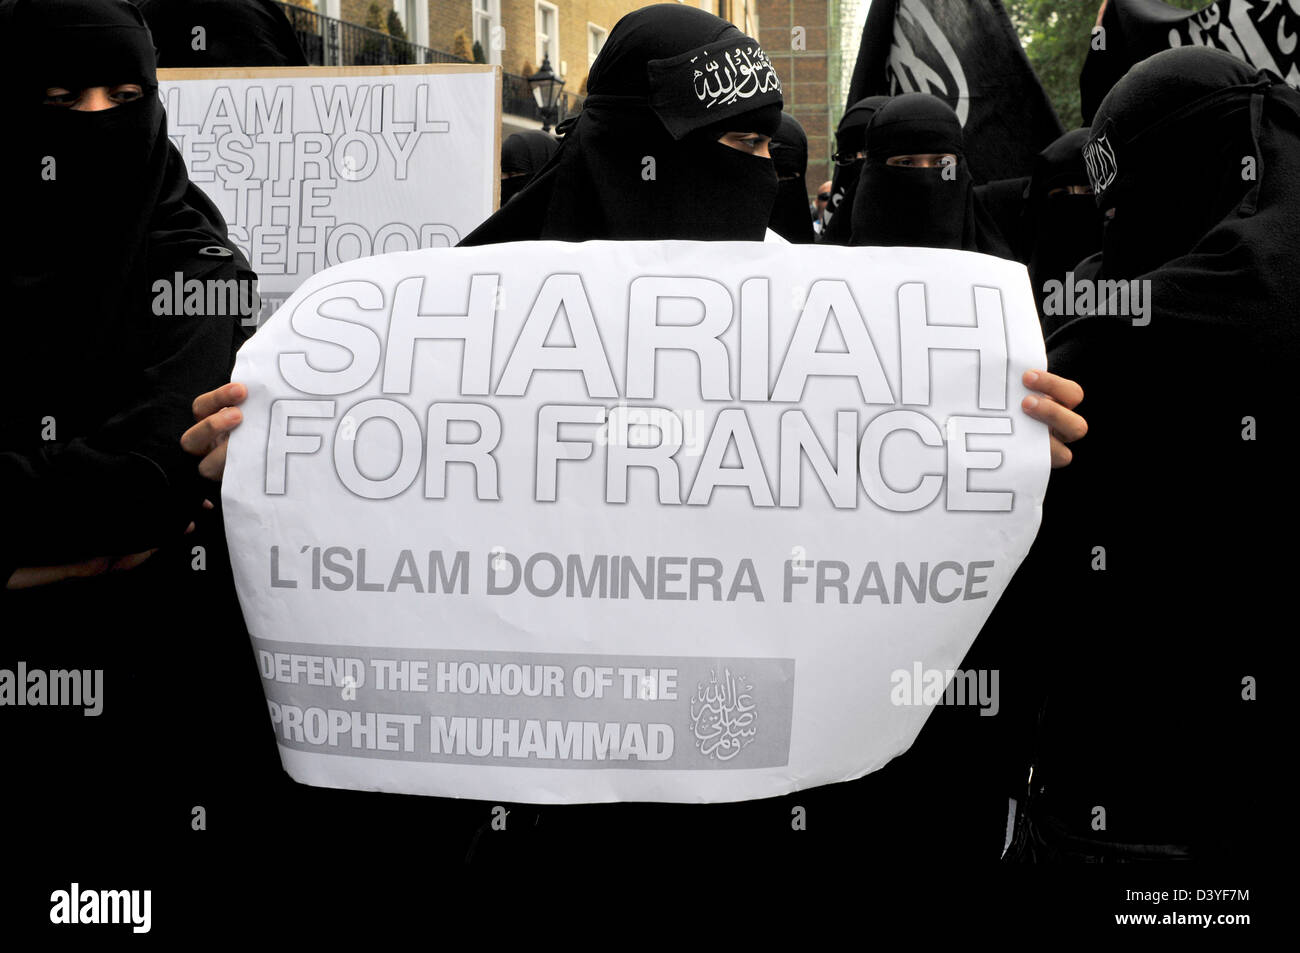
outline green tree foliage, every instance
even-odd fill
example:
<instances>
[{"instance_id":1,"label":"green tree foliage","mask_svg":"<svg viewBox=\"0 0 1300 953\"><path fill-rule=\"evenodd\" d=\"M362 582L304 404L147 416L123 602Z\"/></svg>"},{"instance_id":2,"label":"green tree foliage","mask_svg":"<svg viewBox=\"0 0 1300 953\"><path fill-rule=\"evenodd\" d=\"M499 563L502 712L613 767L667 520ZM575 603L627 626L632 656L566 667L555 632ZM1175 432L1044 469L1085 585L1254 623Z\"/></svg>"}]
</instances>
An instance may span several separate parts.
<instances>
[{"instance_id":1,"label":"green tree foliage","mask_svg":"<svg viewBox=\"0 0 1300 953\"><path fill-rule=\"evenodd\" d=\"M1100 0L1006 0L1005 5L1021 37L1024 50L1066 129L1076 128L1082 124L1078 79L1084 60L1089 49L1101 5ZM1171 6L1194 10L1208 6L1207 0L1166 0Z\"/></svg>"},{"instance_id":2,"label":"green tree foliage","mask_svg":"<svg viewBox=\"0 0 1300 953\"><path fill-rule=\"evenodd\" d=\"M364 25L368 28L382 32L386 32L386 19L380 6L377 2L373 2L368 6Z\"/></svg>"},{"instance_id":3,"label":"green tree foliage","mask_svg":"<svg viewBox=\"0 0 1300 953\"><path fill-rule=\"evenodd\" d=\"M388 33L397 39L406 40L408 37L400 17L395 9L389 9L387 12L386 24Z\"/></svg>"}]
</instances>

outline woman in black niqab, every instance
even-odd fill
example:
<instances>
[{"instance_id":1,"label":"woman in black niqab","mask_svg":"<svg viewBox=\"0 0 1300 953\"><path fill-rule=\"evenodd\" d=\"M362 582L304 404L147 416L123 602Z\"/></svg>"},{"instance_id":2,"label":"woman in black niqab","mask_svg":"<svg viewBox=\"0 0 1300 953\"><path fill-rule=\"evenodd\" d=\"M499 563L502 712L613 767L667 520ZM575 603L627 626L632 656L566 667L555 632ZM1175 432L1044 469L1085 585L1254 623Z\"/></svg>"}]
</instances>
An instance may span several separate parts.
<instances>
[{"instance_id":1,"label":"woman in black niqab","mask_svg":"<svg viewBox=\"0 0 1300 953\"><path fill-rule=\"evenodd\" d=\"M991 220L976 203L972 178L965 160L962 129L955 112L943 100L927 94L913 93L892 98L874 114L865 134L867 156L854 202L851 245L930 247L960 249L1012 257ZM894 164L889 160L918 155L950 155L956 158L955 166L920 167Z\"/></svg>"},{"instance_id":2,"label":"woman in black niqab","mask_svg":"<svg viewBox=\"0 0 1300 953\"><path fill-rule=\"evenodd\" d=\"M1076 266L1085 259L1101 251L1103 218L1097 207L1081 152L1091 133L1088 128L1080 128L1067 133L1039 153L1026 195L1025 215L1031 244L1027 263L1032 286L1045 333L1050 333L1063 320L1058 316L1041 315L1046 283L1053 280L1064 282L1069 271L1082 278Z\"/></svg>"},{"instance_id":3,"label":"woman in black niqab","mask_svg":"<svg viewBox=\"0 0 1300 953\"><path fill-rule=\"evenodd\" d=\"M812 215L806 187L808 144L806 135L800 123L790 114L782 112L780 128L772 138L770 149L773 163L778 177L778 190L769 226L776 233L791 243L812 243L815 239L812 223Z\"/></svg>"},{"instance_id":4,"label":"woman in black niqab","mask_svg":"<svg viewBox=\"0 0 1300 953\"><path fill-rule=\"evenodd\" d=\"M588 96L579 115L565 122L559 151L531 184L459 243L466 246L510 241L624 239L764 240L778 180L771 161L716 141L727 132L740 131L770 136L778 129L782 104L780 83L759 44L722 19L692 7L661 3L629 13L615 25L588 75Z\"/></svg>"},{"instance_id":5,"label":"woman in black niqab","mask_svg":"<svg viewBox=\"0 0 1300 953\"><path fill-rule=\"evenodd\" d=\"M1013 607L1024 593L1025 616L1005 619L1005 631L1019 634L1033 611L1033 591L1048 577L1074 608L1051 640L1024 639L1018 656L1035 662L1048 697L1037 726L1030 820L1011 850L1026 857L1068 849L1087 859L1169 856L1236 860L1270 848L1279 812L1267 792L1277 786L1274 716L1242 695L1247 674L1277 665L1277 620L1289 618L1295 504L1278 479L1288 468L1285 410L1300 344L1300 191L1300 91L1220 51L1183 47L1162 52L1134 66L1104 99L1083 152L1099 209L1116 211L1105 227L1101 276L1145 300L1144 314L1095 309L1064 324L1046 339L1050 370L1081 382L1090 429L1071 467L1054 473L1037 541L998 608ZM1157 394L1190 394L1189 408L1153 424L1135 412ZM1124 553L1103 572L1073 557L1104 539L1109 553ZM1132 741L1171 725L1158 756ZM1107 804L1109 827L1098 835L1089 810ZM1263 437L1271 417L1278 439Z\"/></svg>"},{"instance_id":6,"label":"woman in black niqab","mask_svg":"<svg viewBox=\"0 0 1300 953\"><path fill-rule=\"evenodd\" d=\"M246 780L250 761L275 754L266 737L264 702L232 595L218 527L184 535L191 520L201 524L203 490L193 459L179 448L195 396L228 380L236 346L245 336L254 275L228 239L223 219L190 183L180 156L169 142L156 79L152 40L137 9L124 0L0 0L0 70L9 98L0 172L7 216L0 237L0 295L4 300L5 370L0 382L0 622L8 649L34 669L87 669L100 671L108 699L96 717L52 720L18 712L4 738L4 760L22 780L9 791L12 813L26 829L46 833L75 805L94 827L148 842L190 789L230 816L219 776ZM238 289L213 313L175 313L177 277ZM183 672L190 711L183 720L160 714L154 688ZM203 740L219 737L239 760L215 757ZM201 750L204 757L169 759L162 752Z\"/></svg>"},{"instance_id":7,"label":"woman in black niqab","mask_svg":"<svg viewBox=\"0 0 1300 953\"><path fill-rule=\"evenodd\" d=\"M1102 278L1135 278L1185 254L1250 193L1257 193L1260 174L1257 144L1260 117L1252 115L1254 99L1247 88L1268 83L1252 67L1228 55L1209 50L1187 51L1202 54L1175 60L1150 58L1129 71L1141 80L1116 86L1099 107L1084 154L1099 210L1107 216L1103 239ZM1148 98L1136 98L1145 87Z\"/></svg>"},{"instance_id":8,"label":"woman in black niqab","mask_svg":"<svg viewBox=\"0 0 1300 953\"><path fill-rule=\"evenodd\" d=\"M837 161L832 180L831 195L827 208L831 216L817 240L825 244L848 245L852 235L852 213L857 189L865 159L857 156L866 150L866 129L876 111L889 101L889 96L871 96L858 101L845 112L836 130Z\"/></svg>"},{"instance_id":9,"label":"woman in black niqab","mask_svg":"<svg viewBox=\"0 0 1300 953\"><path fill-rule=\"evenodd\" d=\"M151 37L137 10L124 0L8 0L0 6L4 76L14 101L5 118L12 136L0 157L8 214L0 245L0 282L9 315L23 317L7 322L7 348L13 356L2 385L6 412L0 423L0 521L7 527L0 550L0 573L21 566L58 564L107 555L144 551L187 525L198 498L194 465L176 442L188 424L192 398L228 373L236 346L248 334L239 314L215 316L155 314L154 281L175 279L253 279L246 262L229 241L222 218L188 180L182 160L167 138L163 109L158 98ZM116 106L91 112L75 107L78 91L108 88ZM57 420L56 439L43 438L41 420Z\"/></svg>"},{"instance_id":10,"label":"woman in black niqab","mask_svg":"<svg viewBox=\"0 0 1300 953\"><path fill-rule=\"evenodd\" d=\"M548 162L558 149L558 143L554 137L539 130L512 134L502 145L500 205L504 205L524 188Z\"/></svg>"}]
</instances>

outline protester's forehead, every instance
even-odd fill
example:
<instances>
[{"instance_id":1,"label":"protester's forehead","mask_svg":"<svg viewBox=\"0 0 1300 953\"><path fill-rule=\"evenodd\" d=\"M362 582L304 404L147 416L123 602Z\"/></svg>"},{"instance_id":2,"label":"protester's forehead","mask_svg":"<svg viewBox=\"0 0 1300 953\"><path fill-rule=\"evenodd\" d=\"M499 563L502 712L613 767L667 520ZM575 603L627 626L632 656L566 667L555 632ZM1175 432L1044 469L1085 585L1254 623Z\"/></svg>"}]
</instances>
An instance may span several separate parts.
<instances>
[{"instance_id":1,"label":"protester's forehead","mask_svg":"<svg viewBox=\"0 0 1300 953\"><path fill-rule=\"evenodd\" d=\"M138 10L125 0L41 0L23 5L15 26L16 36L24 79L40 86L73 88L134 82L152 85L155 81L155 53L151 35Z\"/></svg>"},{"instance_id":2,"label":"protester's forehead","mask_svg":"<svg viewBox=\"0 0 1300 953\"><path fill-rule=\"evenodd\" d=\"M652 87L647 65L652 60L674 57L701 45L729 38L743 38L744 34L728 22L699 9L671 4L657 4L629 13L616 23L592 66L588 78L588 89L591 94L647 95Z\"/></svg>"},{"instance_id":3,"label":"protester's forehead","mask_svg":"<svg viewBox=\"0 0 1300 953\"><path fill-rule=\"evenodd\" d=\"M869 135L896 125L915 123L926 123L936 127L955 125L960 129L960 122L951 107L943 100L935 96L919 93L911 93L892 98L877 110L871 120L868 130Z\"/></svg>"},{"instance_id":4,"label":"protester's forehead","mask_svg":"<svg viewBox=\"0 0 1300 953\"><path fill-rule=\"evenodd\" d=\"M876 112L891 99L887 96L873 96L857 101L844 114L837 128L837 135L842 134L857 128L865 129Z\"/></svg>"},{"instance_id":5,"label":"protester's forehead","mask_svg":"<svg viewBox=\"0 0 1300 953\"><path fill-rule=\"evenodd\" d=\"M961 154L963 150L961 125L956 115L946 103L936 97L920 94L909 94L892 101L876 113L867 129L866 146L868 154L885 158L896 155L930 153L950 153Z\"/></svg>"},{"instance_id":6,"label":"protester's forehead","mask_svg":"<svg viewBox=\"0 0 1300 953\"><path fill-rule=\"evenodd\" d=\"M1140 62L1130 69L1103 99L1092 124L1094 134L1109 120L1123 139L1130 139L1174 112L1222 89L1253 83L1260 72L1235 57L1221 51L1202 48L1179 48L1161 52Z\"/></svg>"},{"instance_id":7,"label":"protester's forehead","mask_svg":"<svg viewBox=\"0 0 1300 953\"><path fill-rule=\"evenodd\" d=\"M1031 186L1034 193L1041 193L1051 188L1074 184L1090 184L1083 156L1083 151L1091 136L1091 129L1085 127L1065 133L1041 152L1035 164Z\"/></svg>"},{"instance_id":8,"label":"protester's forehead","mask_svg":"<svg viewBox=\"0 0 1300 953\"><path fill-rule=\"evenodd\" d=\"M806 146L807 142L806 134L802 126L795 117L784 111L780 117L780 125L773 135L774 143L791 146Z\"/></svg>"}]
</instances>

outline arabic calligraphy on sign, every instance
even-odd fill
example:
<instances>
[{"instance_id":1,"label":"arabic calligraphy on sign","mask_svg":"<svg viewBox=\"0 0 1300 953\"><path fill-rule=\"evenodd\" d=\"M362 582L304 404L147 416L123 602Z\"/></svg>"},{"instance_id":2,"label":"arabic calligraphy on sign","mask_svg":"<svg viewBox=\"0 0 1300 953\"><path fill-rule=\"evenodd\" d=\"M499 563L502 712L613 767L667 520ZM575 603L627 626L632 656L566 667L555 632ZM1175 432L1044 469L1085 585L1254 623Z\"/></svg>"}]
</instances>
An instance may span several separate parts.
<instances>
[{"instance_id":1,"label":"arabic calligraphy on sign","mask_svg":"<svg viewBox=\"0 0 1300 953\"><path fill-rule=\"evenodd\" d=\"M719 105L727 105L770 91L781 92L780 81L766 53L759 47L747 44L713 56L706 52L692 58L694 90L698 100L704 103L706 109Z\"/></svg>"},{"instance_id":2,"label":"arabic calligraphy on sign","mask_svg":"<svg viewBox=\"0 0 1300 953\"><path fill-rule=\"evenodd\" d=\"M752 698L753 684L744 676L736 676L724 667L722 677L711 669L709 679L699 683L690 704L692 729L696 744L701 753L712 760L727 761L739 754L742 749L752 743L756 734L756 706Z\"/></svg>"}]
</instances>

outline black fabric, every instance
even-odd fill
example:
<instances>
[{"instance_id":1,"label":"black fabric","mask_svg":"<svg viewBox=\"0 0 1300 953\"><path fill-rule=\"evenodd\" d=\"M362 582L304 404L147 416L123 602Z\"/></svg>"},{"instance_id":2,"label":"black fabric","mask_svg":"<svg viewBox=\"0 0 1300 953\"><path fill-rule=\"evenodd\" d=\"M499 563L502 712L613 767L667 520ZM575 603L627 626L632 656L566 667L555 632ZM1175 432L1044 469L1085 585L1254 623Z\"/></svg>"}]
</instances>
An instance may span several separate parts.
<instances>
[{"instance_id":1,"label":"black fabric","mask_svg":"<svg viewBox=\"0 0 1300 953\"><path fill-rule=\"evenodd\" d=\"M752 38L726 35L696 49L668 58L651 60L647 65L650 81L650 106L673 138L680 139L692 132L707 127L726 132L730 121L759 107L781 104L781 83L766 54Z\"/></svg>"},{"instance_id":2,"label":"black fabric","mask_svg":"<svg viewBox=\"0 0 1300 953\"><path fill-rule=\"evenodd\" d=\"M998 0L879 0L870 5L847 99L852 103L872 94L893 95L910 92L933 93L960 113L968 151L967 158L973 182L979 183L1030 175L1036 154L1065 131L1028 61L1004 5Z\"/></svg>"},{"instance_id":3,"label":"black fabric","mask_svg":"<svg viewBox=\"0 0 1300 953\"><path fill-rule=\"evenodd\" d=\"M828 208L831 217L821 232L819 241L827 244L848 245L851 237L854 199L865 160L859 160L846 165L837 164L833 173L831 195ZM870 96L856 102L846 111L837 128L836 135L837 152L842 155L850 155L865 150L866 129L876 111L889 100L889 96Z\"/></svg>"},{"instance_id":4,"label":"black fabric","mask_svg":"<svg viewBox=\"0 0 1300 953\"><path fill-rule=\"evenodd\" d=\"M1091 132L1087 128L1070 131L1041 153L1026 195L1025 216L1029 234L1028 268L1045 333L1050 333L1063 318L1041 314L1048 281L1065 281L1068 271L1080 276L1076 266L1085 259L1101 250L1103 218L1092 194L1070 193L1050 194L1053 190L1075 186L1090 186L1082 152Z\"/></svg>"},{"instance_id":5,"label":"black fabric","mask_svg":"<svg viewBox=\"0 0 1300 953\"><path fill-rule=\"evenodd\" d=\"M1257 71L1227 54L1200 48L1159 53L1130 70L1131 81L1113 89L1100 106L1084 153L1099 209L1115 211L1105 224L1102 278L1133 278L1185 252L1258 182L1262 157L1257 155L1251 118L1252 100L1272 83L1267 78L1252 88ZM1207 138L1206 128L1218 129L1218 134Z\"/></svg>"},{"instance_id":6,"label":"black fabric","mask_svg":"<svg viewBox=\"0 0 1300 953\"><path fill-rule=\"evenodd\" d=\"M769 147L778 180L778 189L769 224L771 229L792 243L811 243L815 240L806 185L808 150L806 134L797 120L787 113L783 113L780 126Z\"/></svg>"},{"instance_id":7,"label":"black fabric","mask_svg":"<svg viewBox=\"0 0 1300 953\"><path fill-rule=\"evenodd\" d=\"M196 461L178 446L196 395L225 383L256 304L236 313L168 314L155 306L160 280L170 296L176 280L246 281L255 278L210 202L190 183L180 154L168 143L148 34L135 7L115 0L8 0L0 4L0 72L13 94L6 120L9 137L0 158L7 216L0 243L0 293L4 299L6 372L0 384L0 578L7 582L16 569L157 551L139 568L16 591L0 589L0 669L102 670L103 712L86 718L79 709L6 708L2 758L13 779L6 802L23 829L17 834L56 841L73 829L79 858L112 838L152 851L155 834L189 832L189 813L196 804L219 809L214 777L225 790L237 786L255 751L273 757L260 688L229 584L220 524L202 516L201 499L217 491L198 479ZM42 103L44 90L78 75L97 85L140 84L141 98L96 113ZM195 535L183 535L191 519L201 525Z\"/></svg>"},{"instance_id":8,"label":"black fabric","mask_svg":"<svg viewBox=\"0 0 1300 953\"><path fill-rule=\"evenodd\" d=\"M1106 43L1090 45L1079 79L1083 120L1090 125L1102 99L1131 66L1152 55L1174 47L1206 47L1228 52L1257 68L1268 69L1300 89L1300 51L1293 39L1300 31L1300 11L1295 4L1236 0L1220 0L1194 12L1172 6L1159 0L1108 0L1100 21Z\"/></svg>"},{"instance_id":9,"label":"black fabric","mask_svg":"<svg viewBox=\"0 0 1300 953\"><path fill-rule=\"evenodd\" d=\"M1020 616L998 620L1036 667L1047 696L1035 757L1040 812L1071 837L1190 846L1190 857L1263 848L1263 826L1274 822L1279 722L1262 687L1282 665L1278 626L1288 618L1289 532L1297 516L1290 493L1270 490L1288 466L1286 398L1281 389L1300 354L1294 303L1300 299L1300 93L1274 82L1260 95L1258 193L1252 203L1222 170L1240 176L1241 158L1206 149L1202 193L1170 191L1166 200L1219 209L1219 218L1188 238L1186 250L1149 263L1150 321L1096 314L1077 317L1048 338L1049 368L1082 384L1089 434L1075 444L1072 465L1053 472L1039 538L1000 606L1019 607ZM1175 50L1147 60L1116 86L1101 110L1126 135L1141 128L1140 117L1175 116L1159 133L1171 142L1237 140L1250 129L1251 111L1179 112L1210 83L1236 84L1226 95L1247 104L1258 91L1208 64L1214 52ZM1120 175L1158 181L1180 151L1118 151ZM1149 397L1194 393L1186 412L1151 417ZM1060 595L1051 638L1025 634L1028 617L1044 618ZM1258 700L1248 698L1248 679L1259 681ZM1097 806L1105 808L1104 830L1096 829Z\"/></svg>"},{"instance_id":10,"label":"black fabric","mask_svg":"<svg viewBox=\"0 0 1300 953\"><path fill-rule=\"evenodd\" d=\"M502 179L501 183L500 204L504 205L524 188L558 150L558 143L552 135L538 131L511 134L502 145L501 166Z\"/></svg>"},{"instance_id":11,"label":"black fabric","mask_svg":"<svg viewBox=\"0 0 1300 953\"><path fill-rule=\"evenodd\" d=\"M675 140L649 104L654 88L646 66L651 60L670 59L703 44L744 40L736 27L699 9L661 3L628 14L615 25L588 76L589 95L580 114L567 127L558 151L531 184L459 243L465 246L522 240L664 239L763 240L777 189L777 178L770 160L750 155L715 141L718 129L709 125ZM773 134L780 122L779 100L723 121L728 130Z\"/></svg>"},{"instance_id":12,"label":"black fabric","mask_svg":"<svg viewBox=\"0 0 1300 953\"><path fill-rule=\"evenodd\" d=\"M124 77L148 85L156 85L154 56L148 29L134 12L121 9L121 4L99 0L59 0L43 10L14 14L25 18L25 43L10 46L12 77L25 87L36 80L45 87L56 86L71 90L122 82ZM32 4L17 4L15 10L20 11Z\"/></svg>"},{"instance_id":13,"label":"black fabric","mask_svg":"<svg viewBox=\"0 0 1300 953\"><path fill-rule=\"evenodd\" d=\"M152 32L157 51L157 61L160 68L190 68L306 66L308 62L297 35L280 7L270 0L139 0L138 5ZM203 29L201 45L193 32L197 26Z\"/></svg>"},{"instance_id":14,"label":"black fabric","mask_svg":"<svg viewBox=\"0 0 1300 953\"><path fill-rule=\"evenodd\" d=\"M252 273L227 238L223 221L210 218L192 190L181 159L166 138L165 119L152 74L110 72L129 60L115 46L148 44L138 12L126 2L20 1L7 5L7 34L16 49L36 35L48 44L42 64L22 66L23 100L12 107L8 118L15 135L2 160L11 190L3 250L3 281L11 313L33 316L11 324L8 344L27 356L6 379L6 413L0 427L4 451L4 541L0 563L44 564L141 551L187 523L195 500L193 462L176 443L190 422L189 405L195 395L224 382L238 336L245 334L238 318L154 316L152 283L182 270L190 277L252 277ZM77 59L76 68L96 75L108 71L107 83L139 82L145 90L141 99L96 113L43 104L35 88L58 84L67 71L59 52L64 34L86 37L101 23L108 25L99 60ZM42 440L42 421L53 417L58 439Z\"/></svg>"},{"instance_id":15,"label":"black fabric","mask_svg":"<svg viewBox=\"0 0 1300 953\"><path fill-rule=\"evenodd\" d=\"M1026 233L1025 221L1026 193L1030 181L1029 177L1019 177L1010 179L998 180L974 187L974 196L977 209L981 209L998 233L1015 260L1024 262L1028 256L1029 239Z\"/></svg>"},{"instance_id":16,"label":"black fabric","mask_svg":"<svg viewBox=\"0 0 1300 953\"><path fill-rule=\"evenodd\" d=\"M1011 257L990 217L976 206L970 172L966 165L960 124L954 112L939 97L914 92L893 98L876 112L867 130L866 148L868 154L854 201L851 245L938 247L978 251ZM958 156L955 169L891 166L887 160L895 156L950 153Z\"/></svg>"}]
</instances>

